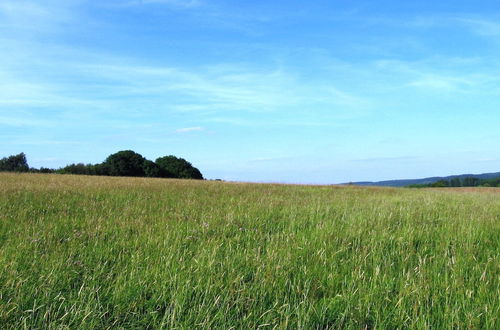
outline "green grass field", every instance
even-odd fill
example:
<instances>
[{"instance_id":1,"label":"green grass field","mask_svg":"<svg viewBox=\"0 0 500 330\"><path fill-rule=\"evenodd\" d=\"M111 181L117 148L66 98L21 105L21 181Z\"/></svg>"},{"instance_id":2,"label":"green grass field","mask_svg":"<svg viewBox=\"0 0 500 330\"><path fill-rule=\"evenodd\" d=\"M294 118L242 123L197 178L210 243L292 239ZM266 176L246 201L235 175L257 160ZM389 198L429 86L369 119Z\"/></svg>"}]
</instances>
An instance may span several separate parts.
<instances>
[{"instance_id":1,"label":"green grass field","mask_svg":"<svg viewBox=\"0 0 500 330\"><path fill-rule=\"evenodd\" d=\"M434 328L498 329L500 308L499 251L500 231L500 189L492 188L461 190L400 189L228 183L200 181L0 173L0 322L1 328L242 328Z\"/></svg>"}]
</instances>

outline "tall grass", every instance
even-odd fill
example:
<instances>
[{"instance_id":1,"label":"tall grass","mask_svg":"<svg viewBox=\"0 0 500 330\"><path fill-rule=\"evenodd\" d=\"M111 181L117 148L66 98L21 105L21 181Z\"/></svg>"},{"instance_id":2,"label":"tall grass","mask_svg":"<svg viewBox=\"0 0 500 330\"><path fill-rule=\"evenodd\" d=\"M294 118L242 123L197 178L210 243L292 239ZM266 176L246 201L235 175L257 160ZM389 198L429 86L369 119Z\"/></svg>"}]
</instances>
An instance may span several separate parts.
<instances>
[{"instance_id":1,"label":"tall grass","mask_svg":"<svg viewBox=\"0 0 500 330\"><path fill-rule=\"evenodd\" d=\"M454 328L499 329L499 295L500 194L498 189L454 190L426 190L226 183L151 179L21 174L0 174L0 324L5 328L255 328L263 327L294 328Z\"/></svg>"}]
</instances>

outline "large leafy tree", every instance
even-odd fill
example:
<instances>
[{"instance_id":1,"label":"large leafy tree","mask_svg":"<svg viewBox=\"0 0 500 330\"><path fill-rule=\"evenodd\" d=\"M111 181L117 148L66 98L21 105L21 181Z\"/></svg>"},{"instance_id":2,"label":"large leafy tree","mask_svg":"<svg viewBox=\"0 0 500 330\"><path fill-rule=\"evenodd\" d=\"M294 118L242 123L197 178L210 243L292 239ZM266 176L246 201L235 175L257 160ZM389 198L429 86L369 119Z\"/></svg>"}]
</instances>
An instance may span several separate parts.
<instances>
[{"instance_id":1,"label":"large leafy tree","mask_svg":"<svg viewBox=\"0 0 500 330\"><path fill-rule=\"evenodd\" d=\"M102 166L106 168L107 174L113 176L145 176L144 165L146 159L139 154L131 150L126 150L124 151L120 151L109 156L102 165Z\"/></svg>"},{"instance_id":2,"label":"large leafy tree","mask_svg":"<svg viewBox=\"0 0 500 330\"><path fill-rule=\"evenodd\" d=\"M0 159L0 171L19 172L27 172L29 171L29 167L24 153L20 153L20 154L7 157Z\"/></svg>"},{"instance_id":3,"label":"large leafy tree","mask_svg":"<svg viewBox=\"0 0 500 330\"><path fill-rule=\"evenodd\" d=\"M155 162L166 175L168 177L178 178L197 179L203 179L201 172L197 168L193 167L191 163L182 158L179 158L171 155L167 156L158 158Z\"/></svg>"}]
</instances>

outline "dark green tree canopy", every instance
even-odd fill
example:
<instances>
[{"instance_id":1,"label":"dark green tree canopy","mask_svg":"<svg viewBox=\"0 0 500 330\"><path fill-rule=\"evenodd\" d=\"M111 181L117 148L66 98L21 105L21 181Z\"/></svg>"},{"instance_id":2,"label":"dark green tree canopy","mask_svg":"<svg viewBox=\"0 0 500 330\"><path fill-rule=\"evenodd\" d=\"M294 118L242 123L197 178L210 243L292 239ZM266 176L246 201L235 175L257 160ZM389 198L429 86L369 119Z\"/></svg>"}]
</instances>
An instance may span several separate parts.
<instances>
[{"instance_id":1,"label":"dark green tree canopy","mask_svg":"<svg viewBox=\"0 0 500 330\"><path fill-rule=\"evenodd\" d=\"M203 179L201 172L197 168L193 167L191 163L182 158L179 158L171 155L156 159L156 163L169 177L178 178L199 179Z\"/></svg>"},{"instance_id":2,"label":"dark green tree canopy","mask_svg":"<svg viewBox=\"0 0 500 330\"><path fill-rule=\"evenodd\" d=\"M143 164L143 168L144 174L147 177L166 177L161 169L157 164L150 160L146 159Z\"/></svg>"},{"instance_id":3,"label":"dark green tree canopy","mask_svg":"<svg viewBox=\"0 0 500 330\"><path fill-rule=\"evenodd\" d=\"M94 165L88 164L79 163L77 164L71 164L64 167L60 169L59 170L58 172L62 174L71 174L90 175L94 175L95 173L94 169Z\"/></svg>"},{"instance_id":4,"label":"dark green tree canopy","mask_svg":"<svg viewBox=\"0 0 500 330\"><path fill-rule=\"evenodd\" d=\"M29 167L24 153L20 153L20 154L7 157L0 159L0 171L19 172L27 172L29 171Z\"/></svg>"},{"instance_id":5,"label":"dark green tree canopy","mask_svg":"<svg viewBox=\"0 0 500 330\"><path fill-rule=\"evenodd\" d=\"M107 158L103 164L107 167L108 174L112 176L145 176L144 165L146 159L141 155L131 150L126 150L124 151L120 151L109 156Z\"/></svg>"}]
</instances>

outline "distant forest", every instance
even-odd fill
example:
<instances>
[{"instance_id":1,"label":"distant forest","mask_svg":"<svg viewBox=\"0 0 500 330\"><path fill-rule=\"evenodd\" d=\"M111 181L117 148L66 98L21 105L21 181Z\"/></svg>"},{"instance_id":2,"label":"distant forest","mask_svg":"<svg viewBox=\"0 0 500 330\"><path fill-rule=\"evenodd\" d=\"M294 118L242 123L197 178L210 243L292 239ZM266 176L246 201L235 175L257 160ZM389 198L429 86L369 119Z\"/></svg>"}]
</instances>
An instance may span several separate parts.
<instances>
[{"instance_id":1,"label":"distant forest","mask_svg":"<svg viewBox=\"0 0 500 330\"><path fill-rule=\"evenodd\" d=\"M29 167L25 154L21 153L0 159L0 171L9 172L55 173L62 174L94 175L111 176L145 177L164 178L195 179L203 179L201 172L185 159L176 157L171 155L157 158L154 162L131 150L123 150L108 156L104 162L97 164L85 164L81 163L68 165L59 169L41 168L38 169Z\"/></svg>"},{"instance_id":2,"label":"distant forest","mask_svg":"<svg viewBox=\"0 0 500 330\"><path fill-rule=\"evenodd\" d=\"M432 183L424 184L414 184L405 186L411 188L417 188L436 187L440 188L451 187L500 187L500 177L488 179L482 179L474 177L470 177L458 178L459 177L448 180L440 180L436 182Z\"/></svg>"}]
</instances>

